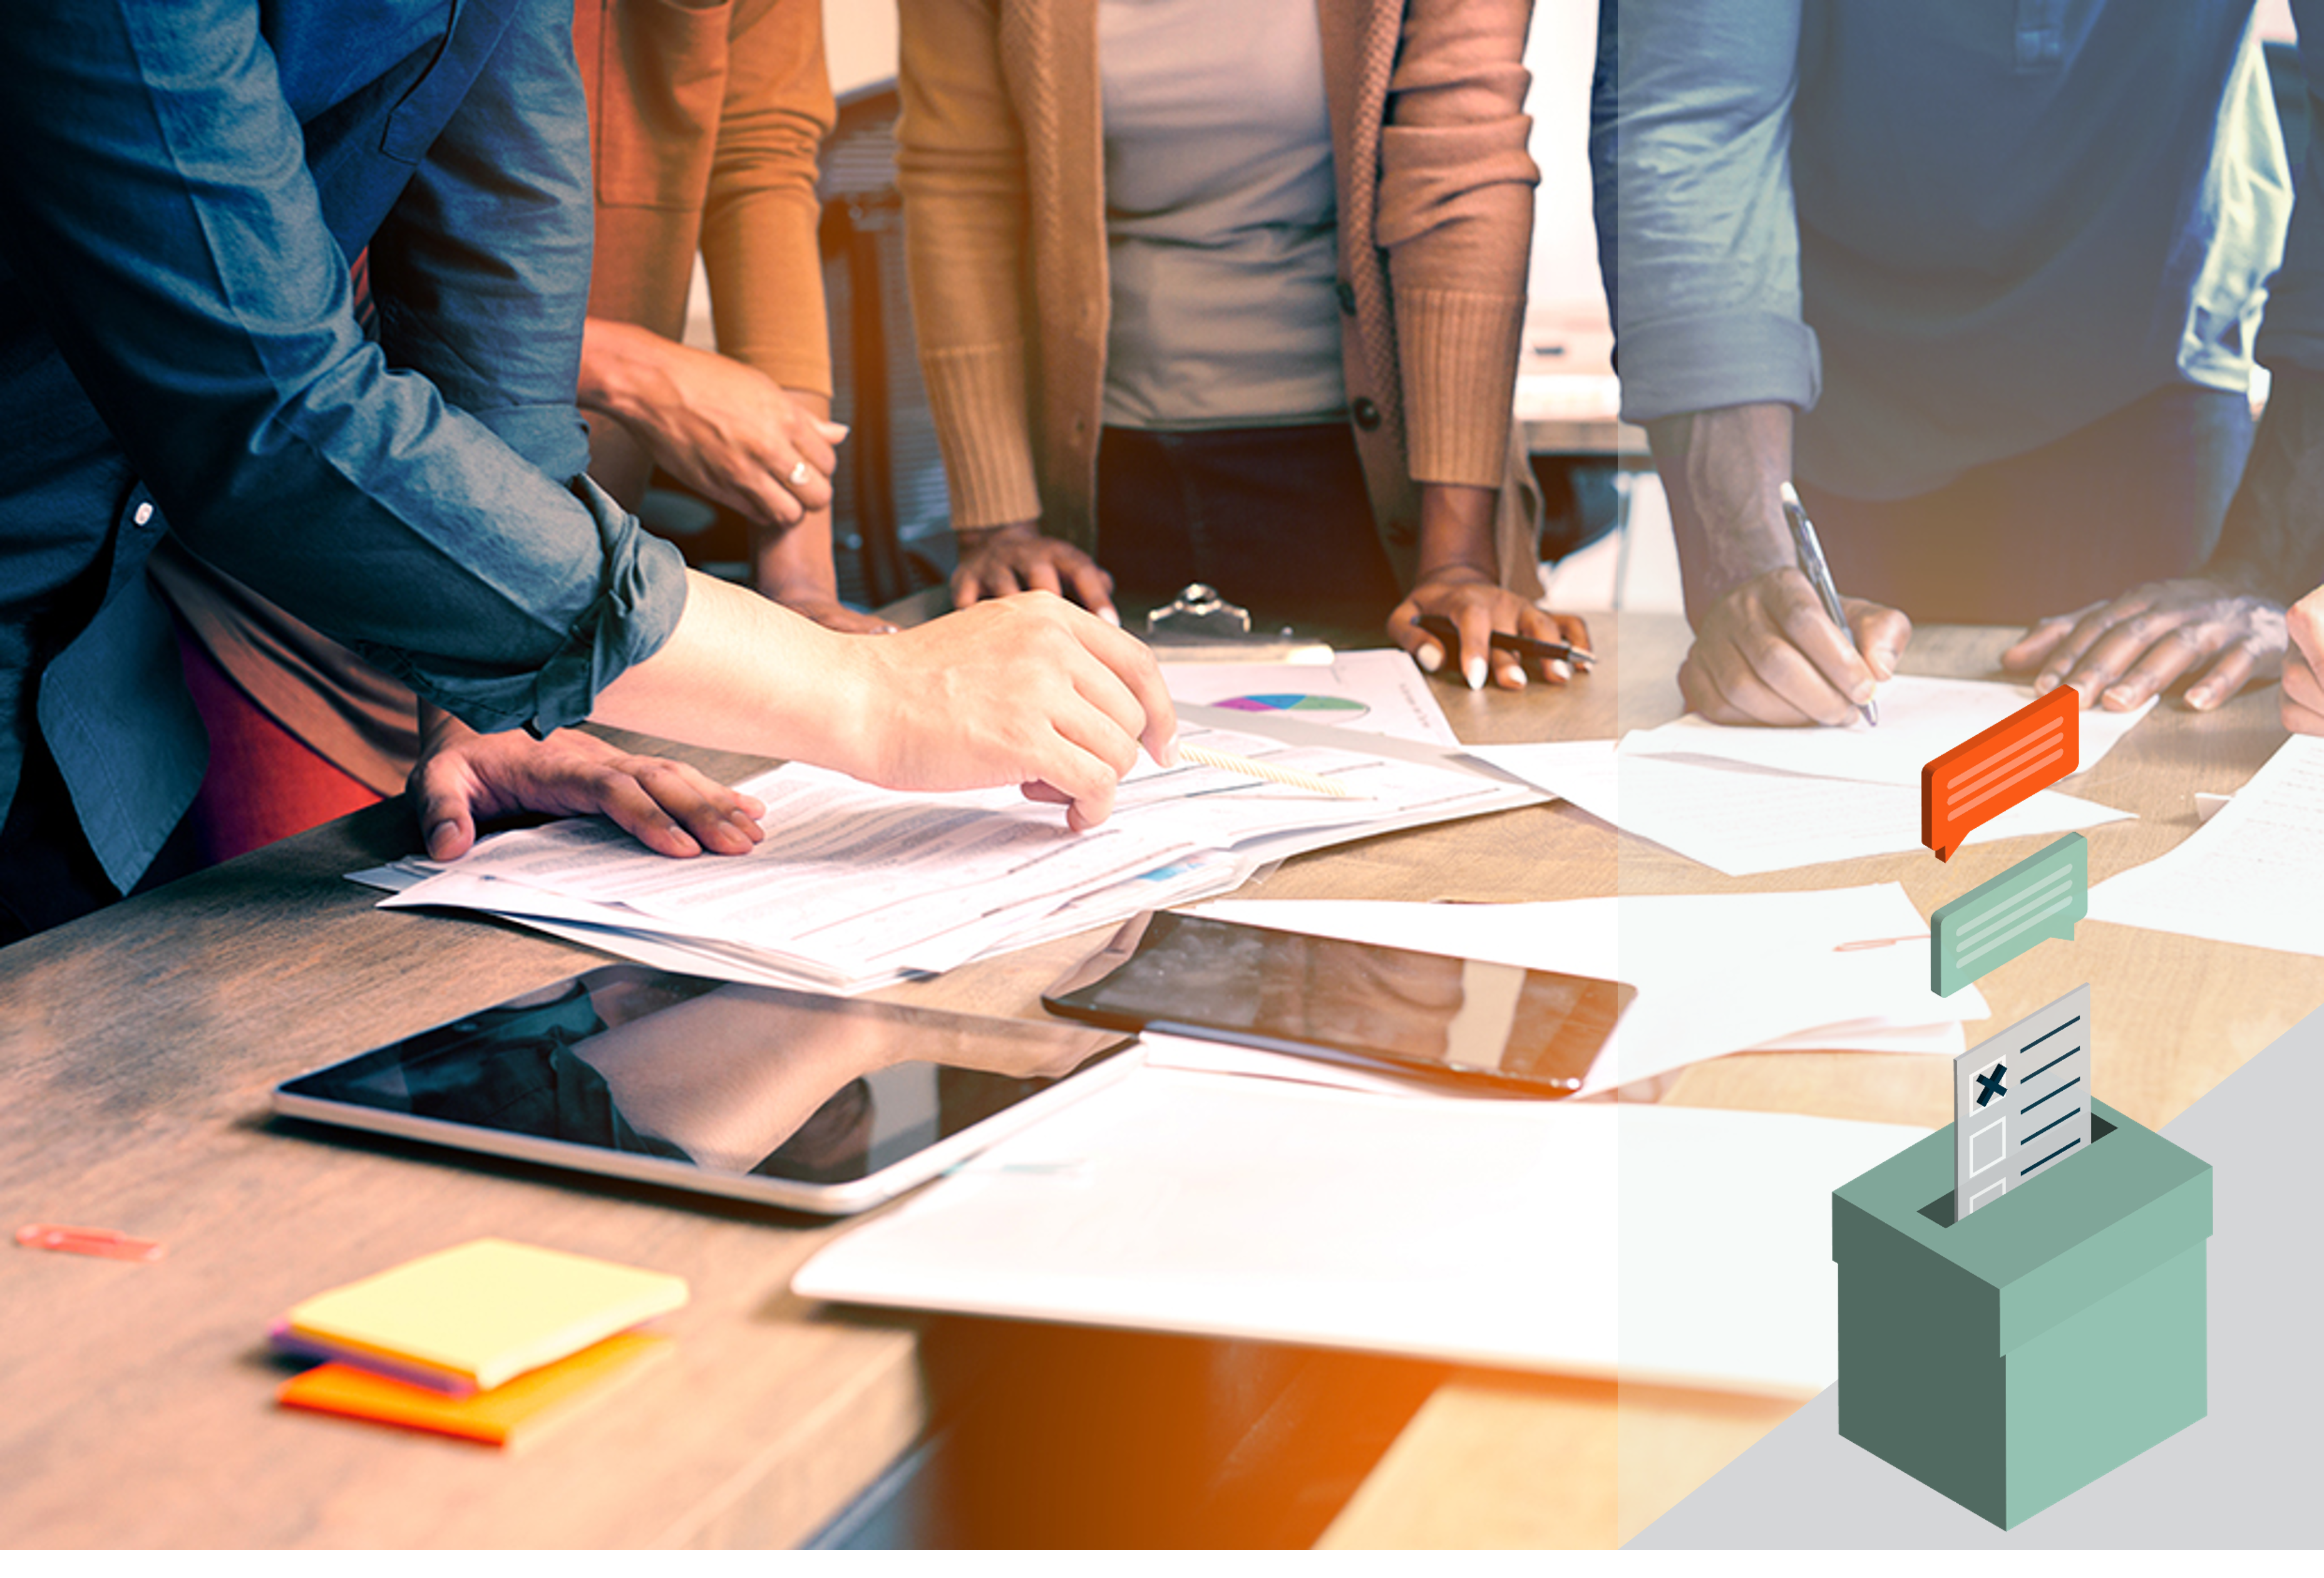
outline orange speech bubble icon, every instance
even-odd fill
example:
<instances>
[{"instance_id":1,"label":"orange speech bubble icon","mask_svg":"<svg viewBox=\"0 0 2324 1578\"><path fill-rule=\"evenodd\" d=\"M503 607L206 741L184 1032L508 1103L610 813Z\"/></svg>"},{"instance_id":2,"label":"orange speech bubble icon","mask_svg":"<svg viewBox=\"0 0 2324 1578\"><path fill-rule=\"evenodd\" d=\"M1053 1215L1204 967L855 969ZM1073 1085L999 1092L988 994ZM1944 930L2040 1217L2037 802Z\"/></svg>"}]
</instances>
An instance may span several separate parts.
<instances>
[{"instance_id":1,"label":"orange speech bubble icon","mask_svg":"<svg viewBox=\"0 0 2324 1578\"><path fill-rule=\"evenodd\" d=\"M2080 697L2071 687L2061 686L1987 730L1926 763L1922 772L1922 841L1946 862L1971 830L2078 770Z\"/></svg>"}]
</instances>

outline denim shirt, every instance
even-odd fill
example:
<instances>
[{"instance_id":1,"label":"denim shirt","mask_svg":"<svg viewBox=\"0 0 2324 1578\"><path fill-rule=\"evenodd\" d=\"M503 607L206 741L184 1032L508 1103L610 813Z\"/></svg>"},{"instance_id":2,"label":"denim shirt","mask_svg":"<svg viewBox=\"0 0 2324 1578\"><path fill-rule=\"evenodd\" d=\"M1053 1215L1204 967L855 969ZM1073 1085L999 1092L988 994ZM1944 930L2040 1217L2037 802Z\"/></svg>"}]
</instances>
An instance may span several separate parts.
<instances>
[{"instance_id":1,"label":"denim shirt","mask_svg":"<svg viewBox=\"0 0 2324 1578\"><path fill-rule=\"evenodd\" d=\"M0 817L14 791L30 729L42 731L107 875L126 890L199 787L205 747L142 565L165 521L196 551L479 727L548 730L585 717L599 687L668 639L686 595L681 561L581 478L588 457L574 401L591 244L586 107L572 59L570 5L542 0L187 0L167 5L48 0L0 8ZM348 262L366 248L379 332L367 339L352 312Z\"/></svg>"},{"instance_id":2,"label":"denim shirt","mask_svg":"<svg viewBox=\"0 0 2324 1578\"><path fill-rule=\"evenodd\" d=\"M1857 5L1840 0L1604 0L1591 137L1601 257L1616 317L1626 415L1635 420L1762 401L1794 404L1798 474L1849 496L1893 499L1928 492L1972 466L2040 447L2173 382L2243 391L2271 275L2293 233L2259 348L2268 361L2324 371L2324 304L2310 258L2324 216L2314 196L2322 161L2309 161L2296 220L2261 54L2248 30L2253 0L1959 0L1948 5Z\"/></svg>"}]
</instances>

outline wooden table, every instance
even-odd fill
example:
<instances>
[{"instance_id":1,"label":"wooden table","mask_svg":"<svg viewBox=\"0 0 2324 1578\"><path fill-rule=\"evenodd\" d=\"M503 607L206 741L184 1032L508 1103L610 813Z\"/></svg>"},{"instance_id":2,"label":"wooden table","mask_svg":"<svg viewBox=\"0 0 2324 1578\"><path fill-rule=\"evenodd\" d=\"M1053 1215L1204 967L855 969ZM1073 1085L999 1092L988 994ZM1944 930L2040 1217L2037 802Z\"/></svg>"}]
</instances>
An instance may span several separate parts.
<instances>
[{"instance_id":1,"label":"wooden table","mask_svg":"<svg viewBox=\"0 0 2324 1578\"><path fill-rule=\"evenodd\" d=\"M1794 1411L1796 1403L1634 1385L1464 1373L1437 1389L1324 1537L1326 1546L1604 1546L1627 1541ZM1994 1019L1967 1027L1971 1044L2087 981L2094 986L2097 1093L2147 1126L2159 1128L2324 1001L2324 960L2083 921L2071 946L2049 942L1980 980ZM2195 828L2194 793L2235 791L2282 741L2273 689L2260 689L2207 716L2164 702L2072 789L2140 817L2089 830L2091 882L2163 854ZM1737 1055L1684 1069L1663 1102L1941 1126L1951 1121L1950 1066L1941 1058L1837 1052ZM1947 865L1921 852L1732 880L1628 835L1619 836L1606 891L1637 893L1792 890L1899 881L1923 913L1998 873L2038 845L2024 839L1965 848ZM1627 615L1619 623L1621 728L1652 726L1681 710L1673 678L1687 636L1677 619ZM1908 671L1997 678L1997 657L2015 632L1941 628L1920 632L1904 665ZM1552 826L1560 842L1577 836L1580 815L1566 808ZM1595 870L1603 852L1584 844Z\"/></svg>"},{"instance_id":2,"label":"wooden table","mask_svg":"<svg viewBox=\"0 0 2324 1578\"><path fill-rule=\"evenodd\" d=\"M148 1266L0 1250L0 1545L789 1545L810 1536L916 1442L942 1397L925 1361L933 1322L828 1313L789 1296L788 1276L833 1229L795 1217L267 1121L266 1094L277 1079L558 979L595 955L492 922L380 911L340 874L412 848L406 814L396 805L364 812L0 953L0 1224L42 1221L112 1227L163 1240L168 1258ZM671 1323L677 1356L532 1449L514 1455L275 1410L264 1326L301 1296L486 1232L683 1274L695 1298ZM1608 1544L1636 1530L1789 1410L1700 1393L1462 1374L1431 1399L1331 1531L1333 1544ZM2098 1074L2107 1099L2151 1124L2165 1120L2324 998L2324 963L2090 925L2072 950L2050 944L1984 983L2003 1020L2089 978L2109 1027ZM1968 849L1949 866L1906 855L1732 883L1555 805L1374 840L1289 863L1259 887L1258 897L1508 900L1904 881L1923 909L2000 869L2023 848ZM2204 718L2159 713L2110 755L2086 791L2147 818L2092 834L2093 878L2160 853L2192 827L2191 790L2236 788L2279 737L2264 696ZM1601 737L1674 714L1677 622L1635 616L1592 631L1608 662L1572 690L1506 697L1439 687L1455 728L1471 740ZM1936 1061L1854 1053L1726 1058L1683 1073L1668 1100L1937 1123L1947 1119L1944 1070ZM1031 1015L1038 989L1090 943L1056 943L883 995L977 1010ZM1980 672L2004 638L1989 632L1934 632L1914 655L1944 672ZM714 771L739 775L747 761L696 756Z\"/></svg>"}]
</instances>

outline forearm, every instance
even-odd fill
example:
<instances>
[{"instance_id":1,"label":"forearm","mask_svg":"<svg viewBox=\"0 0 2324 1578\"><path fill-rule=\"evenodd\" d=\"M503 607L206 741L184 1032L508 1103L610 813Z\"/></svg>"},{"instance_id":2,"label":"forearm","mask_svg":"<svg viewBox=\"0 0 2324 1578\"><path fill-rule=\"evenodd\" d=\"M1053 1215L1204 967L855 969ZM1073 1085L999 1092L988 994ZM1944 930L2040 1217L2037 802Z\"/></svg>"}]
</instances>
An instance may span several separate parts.
<instances>
[{"instance_id":1,"label":"forearm","mask_svg":"<svg viewBox=\"0 0 2324 1578\"><path fill-rule=\"evenodd\" d=\"M2267 406L2217 548L2201 574L2238 592L2288 604L2324 583L2324 374L2286 366L2276 371Z\"/></svg>"},{"instance_id":2,"label":"forearm","mask_svg":"<svg viewBox=\"0 0 2324 1578\"><path fill-rule=\"evenodd\" d=\"M1767 402L1670 416L1649 424L1648 436L1671 509L1691 614L1699 617L1704 607L1745 581L1795 562L1780 505L1780 486L1791 475L1793 411L1788 404Z\"/></svg>"},{"instance_id":3,"label":"forearm","mask_svg":"<svg viewBox=\"0 0 2324 1578\"><path fill-rule=\"evenodd\" d=\"M632 667L600 692L592 716L599 722L702 746L806 761L866 777L876 771L864 748L873 703L863 664L854 660L860 645L750 591L689 570L686 609L670 638L650 657Z\"/></svg>"},{"instance_id":4,"label":"forearm","mask_svg":"<svg viewBox=\"0 0 2324 1578\"><path fill-rule=\"evenodd\" d=\"M576 399L581 407L611 415L632 427L650 432L657 411L668 409L679 394L669 365L674 343L640 326L591 316L585 323Z\"/></svg>"}]
</instances>

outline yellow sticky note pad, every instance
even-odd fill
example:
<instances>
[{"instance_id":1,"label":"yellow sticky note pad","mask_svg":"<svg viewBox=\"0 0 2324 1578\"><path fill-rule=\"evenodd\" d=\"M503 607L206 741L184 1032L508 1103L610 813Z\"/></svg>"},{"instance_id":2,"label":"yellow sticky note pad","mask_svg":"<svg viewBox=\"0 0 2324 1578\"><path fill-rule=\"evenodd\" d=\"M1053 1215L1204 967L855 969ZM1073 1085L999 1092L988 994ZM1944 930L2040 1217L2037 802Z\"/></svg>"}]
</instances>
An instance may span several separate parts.
<instances>
[{"instance_id":1,"label":"yellow sticky note pad","mask_svg":"<svg viewBox=\"0 0 2324 1578\"><path fill-rule=\"evenodd\" d=\"M282 1406L352 1417L503 1445L513 1445L571 1414L671 1351L669 1338L622 1333L491 1390L457 1398L343 1363L327 1363L288 1380L277 1394Z\"/></svg>"},{"instance_id":2,"label":"yellow sticky note pad","mask_svg":"<svg viewBox=\"0 0 2324 1578\"><path fill-rule=\"evenodd\" d=\"M455 1377L485 1391L687 1303L688 1292L685 1279L578 1255L492 1239L481 1239L403 1264L304 1301L289 1313L288 1324L300 1336L360 1353L369 1352Z\"/></svg>"}]
</instances>

